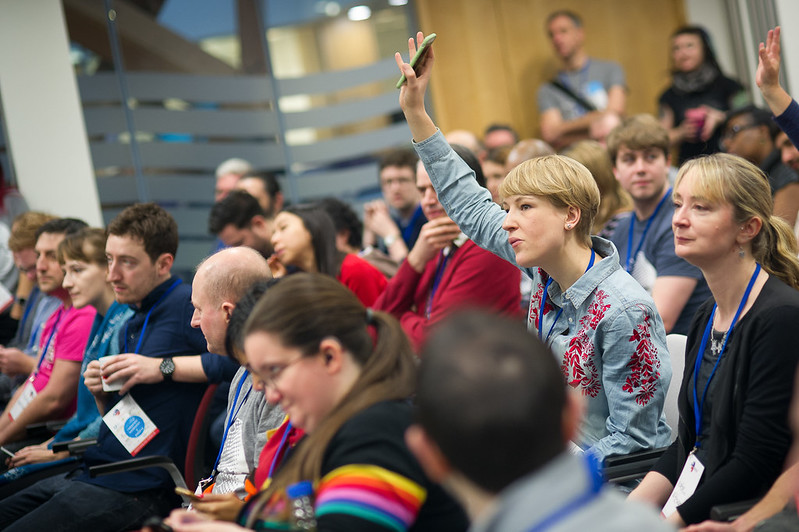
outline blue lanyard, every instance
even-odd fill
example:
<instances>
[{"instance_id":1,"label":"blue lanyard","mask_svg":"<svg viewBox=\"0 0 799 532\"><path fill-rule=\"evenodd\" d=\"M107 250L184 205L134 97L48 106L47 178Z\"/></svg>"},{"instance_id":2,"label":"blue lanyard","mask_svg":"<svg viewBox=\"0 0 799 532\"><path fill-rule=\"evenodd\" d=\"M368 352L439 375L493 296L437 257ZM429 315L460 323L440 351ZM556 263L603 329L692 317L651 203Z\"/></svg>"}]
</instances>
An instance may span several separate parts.
<instances>
[{"instance_id":1,"label":"blue lanyard","mask_svg":"<svg viewBox=\"0 0 799 532\"><path fill-rule=\"evenodd\" d=\"M671 195L672 190L670 187L664 196L660 200L651 216L648 219L642 235L637 247L632 254L635 220L636 222L636 216L634 212L632 214L628 238L627 253L625 269L630 274L633 266L632 262L638 255L642 248L649 230L655 218L666 201Z\"/></svg>"},{"instance_id":2,"label":"blue lanyard","mask_svg":"<svg viewBox=\"0 0 799 532\"><path fill-rule=\"evenodd\" d=\"M26 303L23 315L21 321L19 322L18 329L23 331L28 318L35 305L34 298L40 296L37 294L35 295L33 291L29 295L28 302Z\"/></svg>"},{"instance_id":3,"label":"blue lanyard","mask_svg":"<svg viewBox=\"0 0 799 532\"><path fill-rule=\"evenodd\" d=\"M56 319L50 334L42 352L41 352L35 373L38 374L45 357L49 348L50 344L58 330L58 326L63 316L64 311L64 307L61 307L58 312L58 315Z\"/></svg>"},{"instance_id":4,"label":"blue lanyard","mask_svg":"<svg viewBox=\"0 0 799 532\"><path fill-rule=\"evenodd\" d=\"M712 327L714 317L717 307L715 304L705 329L695 363L693 392L694 406L696 439L694 447L695 449L700 447L699 438L702 425L703 409L708 389L718 367L734 328L747 301L754 284L761 269L761 265L756 263L756 267L728 330L722 346L721 350L703 390L701 402L697 399L697 381L700 368Z\"/></svg>"},{"instance_id":5,"label":"blue lanyard","mask_svg":"<svg viewBox=\"0 0 799 532\"><path fill-rule=\"evenodd\" d=\"M271 464L268 472L267 479L271 479L275 468L280 456L283 449L285 445L289 434L293 428L291 422L289 421L276 451Z\"/></svg>"},{"instance_id":6,"label":"blue lanyard","mask_svg":"<svg viewBox=\"0 0 799 532\"><path fill-rule=\"evenodd\" d=\"M150 317L155 308L168 296L175 287L179 285L182 281L178 278L173 283L161 296L149 310L146 315L142 329L134 351L132 352L138 354L141 346ZM130 352L128 346L128 329L130 321L128 321L125 326L125 331L124 352L126 353Z\"/></svg>"},{"instance_id":7,"label":"blue lanyard","mask_svg":"<svg viewBox=\"0 0 799 532\"><path fill-rule=\"evenodd\" d=\"M406 244L411 240L417 220L422 216L422 212L421 205L419 205L414 212L408 224L404 227L402 227L402 237ZM398 222L398 226L402 226Z\"/></svg>"},{"instance_id":8,"label":"blue lanyard","mask_svg":"<svg viewBox=\"0 0 799 532\"><path fill-rule=\"evenodd\" d=\"M591 452L585 454L585 465L588 471L590 480L589 486L580 494L543 519L533 526L527 529L527 532L542 532L551 528L583 506L589 503L599 495L603 482L602 477L597 459Z\"/></svg>"},{"instance_id":9,"label":"blue lanyard","mask_svg":"<svg viewBox=\"0 0 799 532\"><path fill-rule=\"evenodd\" d=\"M236 418L241 408L246 402L252 389L252 385L248 390L238 407L236 407L240 393L244 383L246 380L249 373L246 369L239 382L236 392L231 410L231 414L225 429L218 454L212 470L215 477L228 434L229 430Z\"/></svg>"},{"instance_id":10,"label":"blue lanyard","mask_svg":"<svg viewBox=\"0 0 799 532\"><path fill-rule=\"evenodd\" d=\"M451 254L455 252L453 247L448 255L444 255L443 250L439 253L438 265L431 290L427 302L425 313L426 319L430 319L432 308L433 299L441 281L447 262Z\"/></svg>"},{"instance_id":11,"label":"blue lanyard","mask_svg":"<svg viewBox=\"0 0 799 532\"><path fill-rule=\"evenodd\" d=\"M544 307L548 296L548 290L554 279L550 277L545 284L538 315L538 337L546 344L547 344L555 326L563 311L563 307L559 309L553 322L545 338L544 339L542 326L543 326ZM588 265L584 273L588 271L594 264L595 260L595 251L591 248L591 257Z\"/></svg>"}]
</instances>

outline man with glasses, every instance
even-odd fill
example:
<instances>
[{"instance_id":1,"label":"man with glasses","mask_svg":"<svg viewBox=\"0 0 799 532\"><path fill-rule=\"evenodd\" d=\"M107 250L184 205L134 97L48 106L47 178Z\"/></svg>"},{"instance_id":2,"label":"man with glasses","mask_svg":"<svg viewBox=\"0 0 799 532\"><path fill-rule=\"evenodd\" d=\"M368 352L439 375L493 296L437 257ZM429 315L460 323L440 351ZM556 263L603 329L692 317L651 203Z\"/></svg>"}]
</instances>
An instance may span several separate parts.
<instances>
[{"instance_id":1,"label":"man with glasses","mask_svg":"<svg viewBox=\"0 0 799 532\"><path fill-rule=\"evenodd\" d=\"M774 202L774 214L783 218L791 227L795 226L799 209L799 174L781 160L781 152L775 141L779 130L768 111L750 105L730 112L724 125L721 140L721 148L728 153L742 157L759 167L768 177Z\"/></svg>"},{"instance_id":2,"label":"man with glasses","mask_svg":"<svg viewBox=\"0 0 799 532\"><path fill-rule=\"evenodd\" d=\"M378 200L367 203L364 207L364 224L365 228L363 242L364 246L376 246L386 253L398 263L404 259L417 240L422 227L427 221L421 207L421 196L416 187L416 167L418 158L413 150L397 149L384 156L380 163L379 175L380 185L384 200Z\"/></svg>"}]
</instances>

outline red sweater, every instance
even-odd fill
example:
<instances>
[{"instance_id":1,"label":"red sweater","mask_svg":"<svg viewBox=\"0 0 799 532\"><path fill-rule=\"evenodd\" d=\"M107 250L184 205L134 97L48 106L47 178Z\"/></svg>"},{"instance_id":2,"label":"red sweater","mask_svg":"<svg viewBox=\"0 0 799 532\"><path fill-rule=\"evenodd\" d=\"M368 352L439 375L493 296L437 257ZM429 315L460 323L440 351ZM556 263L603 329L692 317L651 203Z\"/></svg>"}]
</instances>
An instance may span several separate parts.
<instances>
[{"instance_id":1,"label":"red sweater","mask_svg":"<svg viewBox=\"0 0 799 532\"><path fill-rule=\"evenodd\" d=\"M479 247L468 239L464 244L451 252L432 300L429 320L426 316L426 309L437 271L441 254L428 262L423 273L417 273L405 260L373 307L390 313L397 318L417 351L421 347L429 327L453 311L471 307L489 309L508 314L520 314L520 283L521 273L516 266Z\"/></svg>"},{"instance_id":2,"label":"red sweater","mask_svg":"<svg viewBox=\"0 0 799 532\"><path fill-rule=\"evenodd\" d=\"M370 307L386 287L387 281L384 275L375 267L363 259L353 254L347 254L343 260L339 273L336 278L349 289L356 294L363 305L367 307Z\"/></svg>"}]
</instances>

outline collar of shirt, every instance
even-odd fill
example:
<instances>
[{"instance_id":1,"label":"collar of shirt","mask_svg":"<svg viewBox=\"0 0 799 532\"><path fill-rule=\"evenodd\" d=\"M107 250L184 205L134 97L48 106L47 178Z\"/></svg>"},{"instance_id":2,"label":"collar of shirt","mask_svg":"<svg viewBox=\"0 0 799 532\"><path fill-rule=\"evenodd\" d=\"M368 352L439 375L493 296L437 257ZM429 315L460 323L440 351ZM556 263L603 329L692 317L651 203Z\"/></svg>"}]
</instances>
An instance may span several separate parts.
<instances>
[{"instance_id":1,"label":"collar of shirt","mask_svg":"<svg viewBox=\"0 0 799 532\"><path fill-rule=\"evenodd\" d=\"M592 246L598 256L594 266L578 279L573 285L563 292L557 283L553 283L549 290L549 296L558 307L563 307L563 298L567 299L577 308L581 307L585 301L596 289L600 283L620 268L617 251L614 245L609 241L593 235L592 240ZM600 256L604 260L598 260Z\"/></svg>"},{"instance_id":2,"label":"collar of shirt","mask_svg":"<svg viewBox=\"0 0 799 532\"><path fill-rule=\"evenodd\" d=\"M443 256L449 256L455 250L459 248L469 240L468 236L461 232L459 236L453 241L451 245L443 249Z\"/></svg>"},{"instance_id":3,"label":"collar of shirt","mask_svg":"<svg viewBox=\"0 0 799 532\"><path fill-rule=\"evenodd\" d=\"M167 280L162 283L152 290L143 300L139 306L132 304L128 305L136 312L147 312L161 297L169 288L175 280L177 278L170 276Z\"/></svg>"}]
</instances>

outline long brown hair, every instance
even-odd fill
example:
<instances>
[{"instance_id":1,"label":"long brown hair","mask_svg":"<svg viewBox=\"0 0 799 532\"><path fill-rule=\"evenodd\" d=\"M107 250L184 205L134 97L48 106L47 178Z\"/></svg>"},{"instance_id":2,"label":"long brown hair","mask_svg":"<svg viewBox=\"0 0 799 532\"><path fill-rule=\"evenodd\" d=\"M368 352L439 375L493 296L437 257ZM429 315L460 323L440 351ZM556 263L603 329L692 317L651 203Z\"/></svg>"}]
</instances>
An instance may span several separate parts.
<instances>
[{"instance_id":1,"label":"long brown hair","mask_svg":"<svg viewBox=\"0 0 799 532\"><path fill-rule=\"evenodd\" d=\"M681 167L675 184L675 188L689 171L693 171L695 176L693 193L713 202L724 202L732 206L736 223L743 223L754 217L761 219L762 227L751 243L753 257L769 274L773 275L792 287L799 289L799 259L797 259L797 240L791 228L783 219L773 215L773 202L767 177L758 167L740 157L728 154L719 153L689 160Z\"/></svg>"},{"instance_id":2,"label":"long brown hair","mask_svg":"<svg viewBox=\"0 0 799 532\"><path fill-rule=\"evenodd\" d=\"M267 291L257 304L244 326L244 336L259 332L265 332L276 336L284 346L299 349L304 357L318 354L320 343L327 337L335 337L349 353L362 371L353 386L325 418L296 450L274 478L269 487L260 495L250 519L256 519L274 495L282 492L287 486L302 480L319 481L323 457L331 440L345 422L361 411L378 402L408 398L414 390L416 366L412 348L398 322L386 313L367 310L352 292L331 277L320 274L298 273L285 278ZM376 327L376 341L369 333L368 325Z\"/></svg>"}]
</instances>

